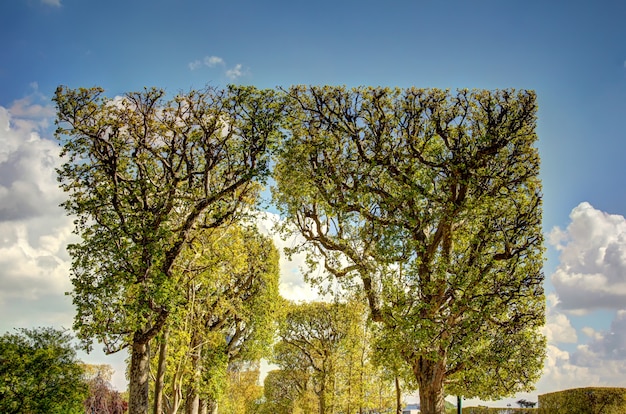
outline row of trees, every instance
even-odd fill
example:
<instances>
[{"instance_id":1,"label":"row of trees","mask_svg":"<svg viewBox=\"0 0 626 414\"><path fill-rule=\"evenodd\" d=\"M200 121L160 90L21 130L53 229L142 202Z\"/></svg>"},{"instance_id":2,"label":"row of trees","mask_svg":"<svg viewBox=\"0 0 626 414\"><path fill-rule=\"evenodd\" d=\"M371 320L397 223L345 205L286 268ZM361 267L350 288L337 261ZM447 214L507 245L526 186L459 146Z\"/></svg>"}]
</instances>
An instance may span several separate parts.
<instances>
[{"instance_id":1,"label":"row of trees","mask_svg":"<svg viewBox=\"0 0 626 414\"><path fill-rule=\"evenodd\" d=\"M188 413L214 409L231 365L268 355L283 304L278 294L278 254L269 239L243 221L252 209L269 174L276 182L272 198L284 217L283 234L297 234L306 241L289 252L307 252L310 264L306 279L320 286L338 285L342 291L366 297L381 364L396 376L407 371L418 389L423 413L443 413L445 392L472 397L495 398L530 388L540 373L546 343L538 330L544 319L541 218L541 193L535 132L536 102L532 91L460 91L454 94L439 90L321 87L294 87L285 91L232 86L225 89L209 88L167 98L162 90L150 89L113 99L104 97L102 88L72 90L61 86L56 93L57 121L64 162L58 173L61 186L67 193L66 211L74 217L80 242L71 245L73 298L77 311L74 327L87 349L97 339L110 353L129 348L130 414L147 413L152 399L155 413L174 412L183 405ZM370 406L362 398L368 393L334 374L352 349L362 346L344 336L303 328L300 335L306 342L334 344L321 360L309 357L307 371L294 353L299 339L281 328L276 357L282 378L294 375L293 386L316 394L322 413ZM322 323L325 315L347 314L350 307L341 312L302 311L287 314L293 329L310 312ZM347 365L362 377L368 360L362 357ZM339 391L352 397L336 400Z\"/></svg>"}]
</instances>

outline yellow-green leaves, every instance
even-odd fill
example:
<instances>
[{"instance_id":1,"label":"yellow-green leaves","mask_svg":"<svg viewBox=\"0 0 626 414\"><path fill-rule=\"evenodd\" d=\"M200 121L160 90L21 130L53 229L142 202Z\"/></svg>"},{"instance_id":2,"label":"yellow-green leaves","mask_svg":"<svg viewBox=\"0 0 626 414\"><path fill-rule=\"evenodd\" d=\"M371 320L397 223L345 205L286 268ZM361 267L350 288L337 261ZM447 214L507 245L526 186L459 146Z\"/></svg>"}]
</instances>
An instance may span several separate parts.
<instances>
[{"instance_id":1,"label":"yellow-green leaves","mask_svg":"<svg viewBox=\"0 0 626 414\"><path fill-rule=\"evenodd\" d=\"M535 136L536 105L533 91L505 91L460 90L455 93L434 89L411 89L320 87L294 87L287 91L285 138L275 168L275 200L292 227L308 241L299 249L308 251L310 262L318 261L328 274L316 272L310 280L325 284L329 278L360 279L374 318L381 322L389 342L415 373L416 378L437 378L436 382L419 383L424 401L435 401L433 407L423 406L423 412L435 412L445 381L456 381L455 391L467 396L498 396L530 387L541 369L543 339L538 329L544 318L541 212L541 185L538 177L539 161ZM532 353L516 348L516 356L526 364L510 365L509 373L480 387L467 381L460 387L456 378L471 369L467 363L474 360L473 372L493 372L503 354L495 344L507 335L515 335Z\"/></svg>"}]
</instances>

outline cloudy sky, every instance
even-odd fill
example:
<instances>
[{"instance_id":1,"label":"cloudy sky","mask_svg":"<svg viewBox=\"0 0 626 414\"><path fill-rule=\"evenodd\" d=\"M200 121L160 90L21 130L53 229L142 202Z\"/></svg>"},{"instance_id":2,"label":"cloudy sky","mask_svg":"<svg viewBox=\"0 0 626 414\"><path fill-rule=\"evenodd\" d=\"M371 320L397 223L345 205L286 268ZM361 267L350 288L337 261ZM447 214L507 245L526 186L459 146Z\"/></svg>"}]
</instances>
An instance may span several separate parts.
<instances>
[{"instance_id":1,"label":"cloudy sky","mask_svg":"<svg viewBox=\"0 0 626 414\"><path fill-rule=\"evenodd\" d=\"M538 130L544 188L544 229L548 246L546 267L548 358L536 392L518 396L536 401L537 394L578 386L603 385L626 386L626 163L626 8L625 1L543 1L505 2L493 0L302 1L96 0L13 0L0 2L0 259L0 331L43 325L70 327L74 311L65 291L69 290L67 243L71 238L72 223L58 206L63 197L57 188L54 169L58 162L58 146L53 139L54 110L49 99L59 84L75 87L101 85L110 97L149 86L161 87L172 93L205 86L237 83L266 87L312 84L373 85L453 88L523 88L536 90L540 104ZM283 267L282 293L300 299L311 295L298 276L297 263ZM84 358L122 367L123 356L109 358L96 354ZM123 374L117 373L116 381L123 384Z\"/></svg>"}]
</instances>

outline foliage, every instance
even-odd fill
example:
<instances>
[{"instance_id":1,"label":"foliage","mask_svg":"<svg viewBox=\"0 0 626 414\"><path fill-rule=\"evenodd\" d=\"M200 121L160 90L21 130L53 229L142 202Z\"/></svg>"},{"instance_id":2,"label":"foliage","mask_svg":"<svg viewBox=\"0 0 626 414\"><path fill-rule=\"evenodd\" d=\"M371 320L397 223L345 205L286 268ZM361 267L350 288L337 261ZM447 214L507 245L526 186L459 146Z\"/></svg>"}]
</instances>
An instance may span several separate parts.
<instances>
[{"instance_id":1,"label":"foliage","mask_svg":"<svg viewBox=\"0 0 626 414\"><path fill-rule=\"evenodd\" d=\"M533 408L536 406L537 402L534 402L523 399L521 399L515 402L522 408Z\"/></svg>"},{"instance_id":2,"label":"foliage","mask_svg":"<svg viewBox=\"0 0 626 414\"><path fill-rule=\"evenodd\" d=\"M194 237L186 246L175 266L176 283L185 302L171 316L168 326L168 345L167 366L172 367L165 374L166 407L170 410L175 406L196 397L214 402L221 398L227 388L230 370L246 361L253 361L269 355L276 328L281 302L278 290L279 271L278 264L278 252L269 237L261 235L256 228L242 225L233 225L228 228L197 232ZM158 357L154 355L152 363L156 366Z\"/></svg>"},{"instance_id":3,"label":"foliage","mask_svg":"<svg viewBox=\"0 0 626 414\"><path fill-rule=\"evenodd\" d=\"M182 300L173 273L174 263L196 229L218 228L233 220L257 195L259 186L268 172L268 149L277 133L276 124L280 109L272 91L233 86L223 90L212 88L178 95L167 101L163 90L149 89L113 99L104 97L102 88L78 89L58 88L54 100L57 107L57 136L61 142L64 164L57 170L61 188L69 195L63 205L68 213L75 217L75 232L81 236L81 242L69 246L72 262L73 301L77 310L74 327L87 349L95 339L104 344L108 353L127 347L131 348L130 387L130 413L145 413L148 408L148 343L161 331L169 315Z\"/></svg>"},{"instance_id":4,"label":"foliage","mask_svg":"<svg viewBox=\"0 0 626 414\"><path fill-rule=\"evenodd\" d=\"M311 269L306 278L321 286L332 276L345 287L362 289L369 302L372 318L381 323L390 351L399 356L416 376L424 413L443 412L444 383L448 393L481 398L496 398L531 389L541 372L546 343L539 330L544 322L541 211L541 185L538 177L539 157L535 146L535 94L528 91L458 91L455 95L441 90L321 87L294 87L289 90L284 127L287 135L276 163L274 199L287 219L286 232L297 232L308 241L290 252L308 251Z\"/></svg>"},{"instance_id":5,"label":"foliage","mask_svg":"<svg viewBox=\"0 0 626 414\"><path fill-rule=\"evenodd\" d=\"M259 385L260 367L258 362L253 363L247 362L235 362L230 365L228 371L228 379L225 392L219 403L219 408L222 412L236 414L253 414L259 411L260 400L263 395L263 387Z\"/></svg>"},{"instance_id":6,"label":"foliage","mask_svg":"<svg viewBox=\"0 0 626 414\"><path fill-rule=\"evenodd\" d=\"M16 413L52 413L67 414L83 412L83 402L87 394L87 387L83 379L83 368L76 356L76 352L72 343L73 337L65 331L51 328L39 328L35 329L19 329L15 334L6 333L0 337L0 412L7 414Z\"/></svg>"},{"instance_id":7,"label":"foliage","mask_svg":"<svg viewBox=\"0 0 626 414\"><path fill-rule=\"evenodd\" d=\"M545 394L539 396L539 412L543 414L616 414L626 412L626 388L592 387L571 389Z\"/></svg>"},{"instance_id":8,"label":"foliage","mask_svg":"<svg viewBox=\"0 0 626 414\"><path fill-rule=\"evenodd\" d=\"M122 414L126 412L129 404L124 399L121 393L114 389L110 382L112 374L112 368L108 365L84 365L86 382L88 387L88 396L84 403L85 411L89 414Z\"/></svg>"},{"instance_id":9,"label":"foliage","mask_svg":"<svg viewBox=\"0 0 626 414\"><path fill-rule=\"evenodd\" d=\"M319 413L363 411L365 409L385 409L393 406L392 381L378 370L371 362L371 340L367 327L364 309L359 302L350 301L343 303L313 302L309 303L291 304L279 332L279 342L274 346L274 361L281 369L266 378L265 400L275 406L277 411L287 411L299 408L306 412L310 405L312 394Z\"/></svg>"}]
</instances>

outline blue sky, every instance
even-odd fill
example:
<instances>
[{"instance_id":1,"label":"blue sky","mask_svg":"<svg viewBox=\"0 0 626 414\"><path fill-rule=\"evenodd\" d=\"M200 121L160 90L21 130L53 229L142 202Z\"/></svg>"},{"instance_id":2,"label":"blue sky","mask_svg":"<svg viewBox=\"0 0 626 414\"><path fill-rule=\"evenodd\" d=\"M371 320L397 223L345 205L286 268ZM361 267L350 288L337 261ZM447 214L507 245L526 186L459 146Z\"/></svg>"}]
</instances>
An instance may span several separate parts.
<instances>
[{"instance_id":1,"label":"blue sky","mask_svg":"<svg viewBox=\"0 0 626 414\"><path fill-rule=\"evenodd\" d=\"M536 400L536 394L574 386L601 385L626 386L626 199L624 159L626 148L626 2L616 1L389 1L305 1L82 0L12 0L0 2L0 172L0 316L0 332L16 326L71 324L72 310L66 297L68 258L64 250L72 225L57 206L61 199L54 178L56 144L51 141L54 112L50 99L57 85L104 87L111 96L153 85L174 93L210 84L220 86L237 83L266 87L312 84L407 86L450 88L534 88L539 99L538 130L544 188L544 229L549 245L545 270L549 315L546 332L551 340L545 374L536 392L523 397ZM306 291L292 273L283 280L283 290L297 296Z\"/></svg>"}]
</instances>

